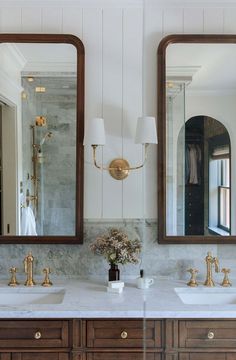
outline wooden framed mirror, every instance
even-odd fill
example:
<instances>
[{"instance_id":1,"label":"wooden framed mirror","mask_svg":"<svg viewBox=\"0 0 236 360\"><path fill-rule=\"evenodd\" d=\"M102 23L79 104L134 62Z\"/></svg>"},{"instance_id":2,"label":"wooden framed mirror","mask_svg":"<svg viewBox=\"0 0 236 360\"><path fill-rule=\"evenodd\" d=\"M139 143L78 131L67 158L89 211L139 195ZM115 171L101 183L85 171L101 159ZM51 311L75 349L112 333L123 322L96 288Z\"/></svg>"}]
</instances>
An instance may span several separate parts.
<instances>
[{"instance_id":1,"label":"wooden framed mirror","mask_svg":"<svg viewBox=\"0 0 236 360\"><path fill-rule=\"evenodd\" d=\"M0 34L0 140L1 182L0 201L1 205L0 218L0 243L31 244L47 244L51 243L78 244L83 243L83 145L84 123L84 47L80 39L73 35L35 34Z\"/></svg>"},{"instance_id":2,"label":"wooden framed mirror","mask_svg":"<svg viewBox=\"0 0 236 360\"><path fill-rule=\"evenodd\" d=\"M158 156L158 241L163 244L198 243L236 243L236 158L236 130L235 121L236 75L235 65L236 53L236 35L169 35L162 40L158 48L158 129L159 133Z\"/></svg>"}]
</instances>

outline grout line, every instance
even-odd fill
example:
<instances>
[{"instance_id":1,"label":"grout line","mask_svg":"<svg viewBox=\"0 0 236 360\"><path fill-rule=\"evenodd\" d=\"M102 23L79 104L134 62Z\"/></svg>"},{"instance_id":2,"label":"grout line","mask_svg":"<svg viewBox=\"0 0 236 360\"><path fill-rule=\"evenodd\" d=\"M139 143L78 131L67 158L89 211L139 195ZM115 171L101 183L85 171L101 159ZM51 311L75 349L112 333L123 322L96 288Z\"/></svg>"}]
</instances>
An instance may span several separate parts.
<instances>
[{"instance_id":1,"label":"grout line","mask_svg":"<svg viewBox=\"0 0 236 360\"><path fill-rule=\"evenodd\" d=\"M223 19L221 20L223 20L222 27L222 32L224 35L225 31L225 10L223 7L222 11L222 15Z\"/></svg>"},{"instance_id":2,"label":"grout line","mask_svg":"<svg viewBox=\"0 0 236 360\"><path fill-rule=\"evenodd\" d=\"M121 65L122 77L121 92L122 90L121 106L122 110L121 117L121 147L122 159L124 156L124 9L122 9L122 63ZM122 220L124 217L124 182L122 179L122 183L121 185L122 189L122 193L121 202L122 200L121 207L121 214Z\"/></svg>"},{"instance_id":3,"label":"grout line","mask_svg":"<svg viewBox=\"0 0 236 360\"><path fill-rule=\"evenodd\" d=\"M23 10L21 6L20 11L20 20L21 26L20 24L21 28L21 31L23 31Z\"/></svg>"},{"instance_id":4,"label":"grout line","mask_svg":"<svg viewBox=\"0 0 236 360\"><path fill-rule=\"evenodd\" d=\"M205 10L203 7L203 33L205 33Z\"/></svg>"},{"instance_id":5,"label":"grout line","mask_svg":"<svg viewBox=\"0 0 236 360\"><path fill-rule=\"evenodd\" d=\"M143 14L142 25L143 29L142 34L142 116L145 116L146 109L145 102L145 87L146 83L145 78L146 73L145 70L146 65L145 48L145 43L146 23L146 2L147 1L143 0L143 10L142 8ZM145 178L146 168L144 167L141 169L142 173L142 217L145 218ZM144 160L144 148L142 145L142 163Z\"/></svg>"},{"instance_id":6,"label":"grout line","mask_svg":"<svg viewBox=\"0 0 236 360\"><path fill-rule=\"evenodd\" d=\"M64 30L64 26L63 21L64 23L63 18L63 9L61 6L61 33L62 35Z\"/></svg>"},{"instance_id":7,"label":"grout line","mask_svg":"<svg viewBox=\"0 0 236 360\"><path fill-rule=\"evenodd\" d=\"M81 15L81 39L83 42L84 34L84 8L82 8Z\"/></svg>"},{"instance_id":8,"label":"grout line","mask_svg":"<svg viewBox=\"0 0 236 360\"><path fill-rule=\"evenodd\" d=\"M164 12L164 7L162 10L162 38L164 35L164 17L165 19Z\"/></svg>"},{"instance_id":9,"label":"grout line","mask_svg":"<svg viewBox=\"0 0 236 360\"><path fill-rule=\"evenodd\" d=\"M104 115L104 25L103 27L104 21L104 12L102 8L101 13L101 116L103 119ZM102 168L101 173L101 219L102 219L104 215L103 207L104 203L103 204L104 196L104 171ZM103 146L101 150L101 155L102 165L103 167L104 159Z\"/></svg>"},{"instance_id":10,"label":"grout line","mask_svg":"<svg viewBox=\"0 0 236 360\"><path fill-rule=\"evenodd\" d=\"M42 13L43 11L41 7L40 9L40 13L39 11L40 15L40 31L42 32L43 23L42 16L43 18Z\"/></svg>"}]
</instances>

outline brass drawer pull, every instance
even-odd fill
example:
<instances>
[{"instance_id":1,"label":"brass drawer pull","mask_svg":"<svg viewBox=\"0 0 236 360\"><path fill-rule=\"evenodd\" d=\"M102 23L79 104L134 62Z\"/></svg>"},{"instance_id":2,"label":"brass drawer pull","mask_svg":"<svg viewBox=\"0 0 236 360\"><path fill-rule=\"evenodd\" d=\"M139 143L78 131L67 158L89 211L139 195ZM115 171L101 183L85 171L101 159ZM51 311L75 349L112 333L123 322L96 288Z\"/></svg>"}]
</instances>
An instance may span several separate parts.
<instances>
[{"instance_id":1,"label":"brass drawer pull","mask_svg":"<svg viewBox=\"0 0 236 360\"><path fill-rule=\"evenodd\" d=\"M126 331L122 331L121 333L121 337L122 339L126 339L128 337L128 333Z\"/></svg>"},{"instance_id":2,"label":"brass drawer pull","mask_svg":"<svg viewBox=\"0 0 236 360\"><path fill-rule=\"evenodd\" d=\"M39 331L38 331L34 334L34 338L37 340L41 338L42 336L41 332Z\"/></svg>"},{"instance_id":3,"label":"brass drawer pull","mask_svg":"<svg viewBox=\"0 0 236 360\"><path fill-rule=\"evenodd\" d=\"M215 335L213 331L209 331L207 335L208 339L213 339Z\"/></svg>"}]
</instances>

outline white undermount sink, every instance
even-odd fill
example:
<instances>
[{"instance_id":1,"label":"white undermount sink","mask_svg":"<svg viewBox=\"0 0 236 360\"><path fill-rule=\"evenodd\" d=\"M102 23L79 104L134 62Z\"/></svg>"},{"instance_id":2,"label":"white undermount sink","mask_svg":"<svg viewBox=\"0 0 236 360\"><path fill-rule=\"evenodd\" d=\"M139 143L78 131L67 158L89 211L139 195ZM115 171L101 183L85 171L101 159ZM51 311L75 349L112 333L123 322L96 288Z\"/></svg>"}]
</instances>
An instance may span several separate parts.
<instances>
[{"instance_id":1,"label":"white undermount sink","mask_svg":"<svg viewBox=\"0 0 236 360\"><path fill-rule=\"evenodd\" d=\"M65 289L61 288L41 288L37 287L27 288L13 288L5 287L0 289L0 306L19 306L26 305L49 304L59 304L63 301L65 293Z\"/></svg>"},{"instance_id":2,"label":"white undermount sink","mask_svg":"<svg viewBox=\"0 0 236 360\"><path fill-rule=\"evenodd\" d=\"M187 288L183 287L184 288L176 288L174 289L176 293L184 304L195 305L219 305L236 304L236 288L223 288L225 287L219 288L215 287L213 288L209 288L201 286L202 287L190 288L192 287Z\"/></svg>"}]
</instances>

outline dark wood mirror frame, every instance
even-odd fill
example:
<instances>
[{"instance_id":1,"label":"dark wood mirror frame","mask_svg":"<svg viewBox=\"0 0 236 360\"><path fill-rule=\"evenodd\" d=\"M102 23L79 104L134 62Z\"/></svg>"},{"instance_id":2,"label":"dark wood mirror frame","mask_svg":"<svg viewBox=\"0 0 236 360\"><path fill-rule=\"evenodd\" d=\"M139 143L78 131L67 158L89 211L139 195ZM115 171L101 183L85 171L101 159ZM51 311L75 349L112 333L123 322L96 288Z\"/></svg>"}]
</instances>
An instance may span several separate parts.
<instances>
[{"instance_id":1,"label":"dark wood mirror frame","mask_svg":"<svg viewBox=\"0 0 236 360\"><path fill-rule=\"evenodd\" d=\"M71 44L76 48L77 52L77 98L76 119L77 123L76 130L77 131L76 138L76 202L75 217L76 221L75 226L75 236L65 236L67 235L59 236L0 236L0 244L83 244L83 189L84 167L84 151L83 147L84 125L84 46L80 39L74 35L54 34L0 34L0 43L32 43Z\"/></svg>"},{"instance_id":2,"label":"dark wood mirror frame","mask_svg":"<svg viewBox=\"0 0 236 360\"><path fill-rule=\"evenodd\" d=\"M165 71L166 63L166 49L168 45L176 43L193 43L205 43L214 44L229 43L236 44L236 35L196 35L188 34L184 35L178 34L169 35L162 39L159 45L157 54L158 68L158 131L159 135L158 142L158 242L162 244L211 244L215 243L224 244L236 244L236 236L205 236L201 235L189 236L190 235L182 236L172 236L166 235L166 69Z\"/></svg>"}]
</instances>

